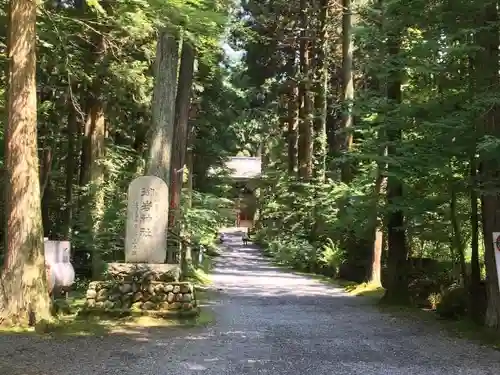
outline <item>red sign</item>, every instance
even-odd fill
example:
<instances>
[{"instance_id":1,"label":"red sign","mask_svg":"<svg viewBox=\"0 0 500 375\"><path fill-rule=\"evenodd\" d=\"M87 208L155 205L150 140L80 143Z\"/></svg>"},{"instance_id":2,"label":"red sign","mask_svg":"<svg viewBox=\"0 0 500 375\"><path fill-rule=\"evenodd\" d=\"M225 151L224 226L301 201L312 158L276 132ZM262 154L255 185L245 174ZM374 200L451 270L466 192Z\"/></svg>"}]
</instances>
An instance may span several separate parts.
<instances>
[{"instance_id":1,"label":"red sign","mask_svg":"<svg viewBox=\"0 0 500 375\"><path fill-rule=\"evenodd\" d=\"M497 251L500 251L500 236L499 234L495 240L495 246Z\"/></svg>"}]
</instances>

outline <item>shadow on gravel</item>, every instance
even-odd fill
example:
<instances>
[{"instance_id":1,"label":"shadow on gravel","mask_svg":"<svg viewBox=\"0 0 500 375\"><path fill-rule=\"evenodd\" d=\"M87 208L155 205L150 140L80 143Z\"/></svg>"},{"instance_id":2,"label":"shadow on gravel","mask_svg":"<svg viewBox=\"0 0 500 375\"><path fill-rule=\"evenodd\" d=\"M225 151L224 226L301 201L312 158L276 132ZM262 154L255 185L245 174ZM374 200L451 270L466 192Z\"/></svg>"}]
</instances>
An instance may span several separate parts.
<instances>
[{"instance_id":1,"label":"shadow on gravel","mask_svg":"<svg viewBox=\"0 0 500 375\"><path fill-rule=\"evenodd\" d=\"M142 372L129 370L138 365L140 360L149 360L152 353L165 356L161 343L172 344L191 334L205 330L205 326L213 322L213 311L203 310L201 314L196 320L188 319L181 321L150 319L146 317L134 319L133 323L126 320L110 320L94 318L84 319L72 319L66 324L60 324L49 333L0 331L0 375L100 375L106 373L108 368L115 368L113 374L137 374ZM203 306L212 304L202 300Z\"/></svg>"},{"instance_id":2,"label":"shadow on gravel","mask_svg":"<svg viewBox=\"0 0 500 375\"><path fill-rule=\"evenodd\" d=\"M0 332L0 375L68 375L72 374L97 375L108 373L108 369L114 369L112 374L136 374L141 372L129 370L136 367L141 360L151 360L151 355L158 357L166 355L163 346L171 346L175 343L186 339L186 336L194 336L203 329L199 327L178 327L121 327L111 330L102 330L100 334L86 335L52 334L41 335L34 333L12 333Z\"/></svg>"}]
</instances>

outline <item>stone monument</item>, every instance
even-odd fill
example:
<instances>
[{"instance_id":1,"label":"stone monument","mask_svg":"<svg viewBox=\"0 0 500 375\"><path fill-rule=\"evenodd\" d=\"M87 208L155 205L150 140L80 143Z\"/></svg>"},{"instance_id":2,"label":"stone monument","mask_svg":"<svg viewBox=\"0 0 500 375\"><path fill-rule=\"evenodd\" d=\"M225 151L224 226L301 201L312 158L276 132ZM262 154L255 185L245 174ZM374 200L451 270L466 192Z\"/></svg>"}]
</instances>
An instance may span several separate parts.
<instances>
[{"instance_id":1,"label":"stone monument","mask_svg":"<svg viewBox=\"0 0 500 375\"><path fill-rule=\"evenodd\" d=\"M91 282L87 291L85 307L85 311L94 313L133 314L137 313L163 317L174 315L197 315L198 310L194 287L188 282L180 282L180 268L178 264L164 264L166 257L167 246L168 210L169 206L168 187L162 179L154 176L141 176L132 181L128 190L128 203L125 246L125 263L107 263L106 280Z\"/></svg>"},{"instance_id":2,"label":"stone monument","mask_svg":"<svg viewBox=\"0 0 500 375\"><path fill-rule=\"evenodd\" d=\"M166 256L169 199L168 201L168 186L163 180L155 176L142 176L133 180L128 189L128 203L125 248L125 261L128 263L140 263L159 264L164 263Z\"/></svg>"}]
</instances>

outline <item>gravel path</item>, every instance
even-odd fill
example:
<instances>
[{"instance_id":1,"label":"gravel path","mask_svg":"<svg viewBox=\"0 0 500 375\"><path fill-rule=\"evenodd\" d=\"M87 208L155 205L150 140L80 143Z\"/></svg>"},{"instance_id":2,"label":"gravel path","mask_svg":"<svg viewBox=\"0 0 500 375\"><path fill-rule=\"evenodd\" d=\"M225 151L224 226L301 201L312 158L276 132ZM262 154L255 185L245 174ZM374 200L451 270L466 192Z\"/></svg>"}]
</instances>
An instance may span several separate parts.
<instances>
[{"instance_id":1,"label":"gravel path","mask_svg":"<svg viewBox=\"0 0 500 375\"><path fill-rule=\"evenodd\" d=\"M242 246L240 238L230 235L226 253L221 257L214 276L215 285L220 289L215 298L216 323L210 327L176 330L160 328L137 330L128 334L114 334L102 338L90 337L78 337L51 339L24 335L0 335L0 375L182 375L197 374L220 375L260 374L281 375L358 375L382 374L427 375L437 374L464 375L500 374L500 353L466 341L447 337L418 322L401 322L374 309L365 299L347 296L340 290L326 286L314 280L283 271L270 265L260 257L255 249Z\"/></svg>"}]
</instances>

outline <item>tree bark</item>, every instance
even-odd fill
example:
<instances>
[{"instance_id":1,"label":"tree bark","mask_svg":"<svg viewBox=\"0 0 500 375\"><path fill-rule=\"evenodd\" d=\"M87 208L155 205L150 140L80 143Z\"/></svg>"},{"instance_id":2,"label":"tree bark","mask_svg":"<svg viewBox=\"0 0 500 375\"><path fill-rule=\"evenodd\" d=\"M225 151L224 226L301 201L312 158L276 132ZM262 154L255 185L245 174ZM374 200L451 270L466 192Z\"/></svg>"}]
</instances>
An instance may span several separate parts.
<instances>
[{"instance_id":1,"label":"tree bark","mask_svg":"<svg viewBox=\"0 0 500 375\"><path fill-rule=\"evenodd\" d=\"M153 120L152 129L150 135L148 164L147 169L147 175L151 175L156 176L162 179L170 186L170 173L172 154L172 145L174 133L176 93L177 81L177 72L179 56L179 47L177 38L166 31L162 30L159 35L157 45L155 68L155 79L153 95Z\"/></svg>"},{"instance_id":2,"label":"tree bark","mask_svg":"<svg viewBox=\"0 0 500 375\"><path fill-rule=\"evenodd\" d=\"M185 184L186 190L186 207L188 210L192 208L193 181L193 160L194 162L193 153L193 145L195 137L195 132L193 128L189 132L188 137L186 155L186 159L185 163L187 170L187 179ZM189 265L193 263L192 254L191 241L186 245L181 266L184 273L187 271Z\"/></svg>"},{"instance_id":3,"label":"tree bark","mask_svg":"<svg viewBox=\"0 0 500 375\"><path fill-rule=\"evenodd\" d=\"M292 84L290 88L289 98L288 105L288 121L287 142L287 146L288 150L287 154L288 158L288 172L290 176L294 176L296 172L297 168L297 147L298 115L298 89L296 85Z\"/></svg>"},{"instance_id":4,"label":"tree bark","mask_svg":"<svg viewBox=\"0 0 500 375\"><path fill-rule=\"evenodd\" d=\"M315 162L314 175L316 179L322 181L325 179L326 167L327 141L326 127L327 115L328 79L328 64L327 60L328 38L327 30L329 18L329 0L319 0L319 31L317 37L317 44L315 60L315 72L314 91L315 95L314 100L315 113L314 120L314 156Z\"/></svg>"},{"instance_id":5,"label":"tree bark","mask_svg":"<svg viewBox=\"0 0 500 375\"><path fill-rule=\"evenodd\" d=\"M464 241L462 236L462 232L460 227L460 223L458 218L457 203L457 196L456 187L453 180L450 185L450 219L452 227L452 245L458 253L461 273L462 283L465 288L468 288L467 272L466 268L465 251Z\"/></svg>"},{"instance_id":6,"label":"tree bark","mask_svg":"<svg viewBox=\"0 0 500 375\"><path fill-rule=\"evenodd\" d=\"M152 129L150 134L149 147L149 156L146 174L156 176L162 179L170 189L171 183L172 150L174 134L176 97L177 85L177 72L179 56L179 46L177 38L165 30L161 30L158 37L155 66L155 78L152 107L153 111L152 122ZM174 263L173 254L174 253L166 250L166 263ZM169 208L167 204L165 208L168 216Z\"/></svg>"},{"instance_id":7,"label":"tree bark","mask_svg":"<svg viewBox=\"0 0 500 375\"><path fill-rule=\"evenodd\" d=\"M407 265L408 249L406 241L405 220L404 213L400 207L400 201L403 196L403 185L401 180L396 175L398 170L390 163L387 168L389 176L387 180L387 204L392 208L388 215L387 223L388 243L388 277L385 294L383 298L384 303L405 304L409 302ZM396 109L402 101L401 83L402 79L401 65L395 63L400 57L401 34L398 27L394 25L388 25L387 47L389 58L394 62L389 74L387 85L387 97L390 104ZM388 142L387 152L389 157L398 158L398 145L402 140L402 131L397 123L389 126L386 133ZM399 112L395 111L395 115Z\"/></svg>"},{"instance_id":8,"label":"tree bark","mask_svg":"<svg viewBox=\"0 0 500 375\"><path fill-rule=\"evenodd\" d=\"M500 331L500 294L495 256L495 249L492 236L493 232L500 232L500 196L497 192L500 178L500 164L496 156L480 154L480 160L481 190L482 215L485 252L485 261L488 302L485 319L485 325ZM481 29L476 36L476 43L482 50L478 53L476 82L480 90L490 90L492 86L499 84L498 73L499 66L498 55L498 39L499 35L498 24L497 1L491 0L482 6L482 13L479 18ZM496 104L487 110L483 118L483 124L481 135L500 137L500 110Z\"/></svg>"},{"instance_id":9,"label":"tree bark","mask_svg":"<svg viewBox=\"0 0 500 375\"><path fill-rule=\"evenodd\" d=\"M29 0L10 0L8 41L9 47L9 61L8 122L5 134L6 200L7 229L6 234L6 249L7 253L2 276L2 284L3 302L1 319L3 323L18 324L32 324L43 319L50 319L50 301L45 270L43 231L42 223L39 172L39 164L37 148L36 57L36 2Z\"/></svg>"},{"instance_id":10,"label":"tree bark","mask_svg":"<svg viewBox=\"0 0 500 375\"><path fill-rule=\"evenodd\" d=\"M380 209L379 204L382 194L386 194L387 188L387 181L386 172L387 164L382 162L377 162L377 171L373 195L373 215L371 219L370 234L373 242L370 261L368 271L366 276L369 283L376 285L382 285L381 271L382 269L381 259L384 246L383 219L380 214ZM381 96L385 94L385 86L377 77L376 72L371 72L368 81L368 88L373 90ZM379 155L382 157L387 157L386 134L381 128L378 132ZM382 0L378 0L376 4L377 8L381 10L383 5ZM380 31L382 31L383 17L379 19ZM381 122L383 122L383 115L379 114L382 117Z\"/></svg>"},{"instance_id":11,"label":"tree bark","mask_svg":"<svg viewBox=\"0 0 500 375\"><path fill-rule=\"evenodd\" d=\"M188 174L185 186L187 191L186 204L187 208L191 208L192 206L193 181L194 180L193 175L193 165L194 159L193 150L193 146L195 135L194 128L189 132L188 139L188 144L186 152L186 166L188 170Z\"/></svg>"},{"instance_id":12,"label":"tree bark","mask_svg":"<svg viewBox=\"0 0 500 375\"><path fill-rule=\"evenodd\" d=\"M300 110L298 148L298 164L299 178L305 181L309 180L312 176L313 170L313 133L312 112L313 104L311 86L312 81L310 68L311 60L311 45L308 18L308 4L307 0L300 0L300 22L301 26L299 55L301 80L299 86L299 96Z\"/></svg>"},{"instance_id":13,"label":"tree bark","mask_svg":"<svg viewBox=\"0 0 500 375\"><path fill-rule=\"evenodd\" d=\"M76 148L78 136L78 127L77 112L72 98L68 95L68 103L67 101L68 108L67 127L68 141L67 145L65 191L65 205L61 235L67 240L71 240L71 232L73 221L73 185L78 166L76 152Z\"/></svg>"},{"instance_id":14,"label":"tree bark","mask_svg":"<svg viewBox=\"0 0 500 375\"><path fill-rule=\"evenodd\" d=\"M53 196L52 187L50 181L50 174L52 169L53 155L52 150L50 146L46 146L46 149L42 150L41 154L40 173L40 192L41 196L42 218L42 223L44 230L44 236L49 236L52 231L53 227L50 216L51 200Z\"/></svg>"},{"instance_id":15,"label":"tree bark","mask_svg":"<svg viewBox=\"0 0 500 375\"><path fill-rule=\"evenodd\" d=\"M345 153L349 152L352 146L353 138L352 134L353 118L352 110L354 97L353 70L353 50L354 48L352 30L352 24L353 12L351 0L342 0L343 9L342 24L342 77L343 103L342 122L340 131L343 133L342 140L342 151ZM346 161L341 165L341 181L348 184L352 179L352 168L350 162Z\"/></svg>"},{"instance_id":16,"label":"tree bark","mask_svg":"<svg viewBox=\"0 0 500 375\"><path fill-rule=\"evenodd\" d=\"M373 213L372 222L373 228L371 228L373 248L372 246L371 259L367 275L369 284L381 285L381 261L383 245L383 233L382 224L379 215L379 200L383 190L386 188L387 180L383 173L384 169L383 165L377 165L377 175L373 195Z\"/></svg>"},{"instance_id":17,"label":"tree bark","mask_svg":"<svg viewBox=\"0 0 500 375\"><path fill-rule=\"evenodd\" d=\"M480 325L483 321L483 313L481 307L482 303L481 292L481 271L479 257L479 230L478 225L479 221L478 208L477 179L477 163L475 155L476 150L474 146L474 150L471 156L470 163L470 184L469 191L471 211L470 215L471 233L471 271L469 283L469 311L471 319Z\"/></svg>"},{"instance_id":18,"label":"tree bark","mask_svg":"<svg viewBox=\"0 0 500 375\"><path fill-rule=\"evenodd\" d=\"M298 89L296 80L297 70L298 72L296 61L296 52L294 48L289 48L286 52L288 56L286 70L288 82L287 123L288 127L286 135L287 139L287 167L289 176L294 176L297 169L297 147L298 134L299 112Z\"/></svg>"},{"instance_id":19,"label":"tree bark","mask_svg":"<svg viewBox=\"0 0 500 375\"><path fill-rule=\"evenodd\" d=\"M98 245L96 235L102 222L104 206L104 193L102 189L102 185L104 181L104 169L102 162L105 152L105 128L104 105L101 97L101 85L99 81L99 77L96 77L87 98L87 105L82 144L82 149L80 169L80 186L88 188L87 192L80 204L82 211L85 210L85 226L84 230L88 232L93 243L91 244L92 254L92 277L96 280L100 278L103 271L102 249Z\"/></svg>"},{"instance_id":20,"label":"tree bark","mask_svg":"<svg viewBox=\"0 0 500 375\"><path fill-rule=\"evenodd\" d=\"M195 53L193 46L188 42L185 41L182 46L181 60L178 87L175 106L175 119L170 177L170 206L169 229L179 237L181 233L180 223L181 215L180 204L181 206L181 195L183 182L187 143L189 114L194 71ZM174 247L178 249L183 247L181 242ZM180 258L184 258L182 253Z\"/></svg>"}]
</instances>

